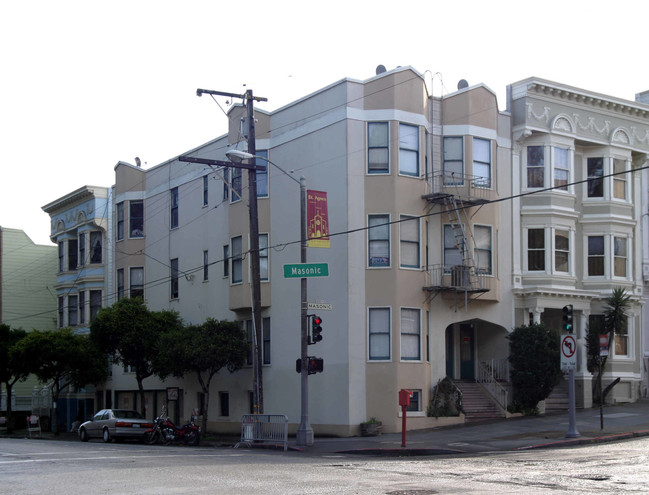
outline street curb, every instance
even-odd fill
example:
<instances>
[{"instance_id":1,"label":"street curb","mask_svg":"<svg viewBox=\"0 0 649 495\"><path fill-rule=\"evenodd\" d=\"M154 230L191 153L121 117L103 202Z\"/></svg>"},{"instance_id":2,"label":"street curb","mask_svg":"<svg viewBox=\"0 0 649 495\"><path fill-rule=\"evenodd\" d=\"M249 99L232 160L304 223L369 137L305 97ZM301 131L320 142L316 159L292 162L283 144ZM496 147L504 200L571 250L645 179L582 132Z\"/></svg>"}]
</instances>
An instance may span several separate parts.
<instances>
[{"instance_id":1,"label":"street curb","mask_svg":"<svg viewBox=\"0 0 649 495\"><path fill-rule=\"evenodd\" d=\"M520 447L515 448L514 450L528 450L548 448L570 447L574 446L592 444L612 442L617 441L640 437L649 436L649 430L641 430L635 432L619 433L596 437L568 439L559 441L540 444Z\"/></svg>"}]
</instances>

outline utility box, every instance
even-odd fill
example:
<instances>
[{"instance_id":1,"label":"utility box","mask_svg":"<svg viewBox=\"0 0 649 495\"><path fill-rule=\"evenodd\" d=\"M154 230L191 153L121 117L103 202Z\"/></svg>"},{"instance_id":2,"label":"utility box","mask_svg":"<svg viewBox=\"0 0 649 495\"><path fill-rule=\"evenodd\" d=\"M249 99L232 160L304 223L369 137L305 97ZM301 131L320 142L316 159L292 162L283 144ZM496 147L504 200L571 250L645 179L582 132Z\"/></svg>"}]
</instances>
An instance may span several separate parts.
<instances>
[{"instance_id":1,"label":"utility box","mask_svg":"<svg viewBox=\"0 0 649 495\"><path fill-rule=\"evenodd\" d=\"M399 405L403 407L408 407L410 404L410 400L412 392L408 390L402 388L399 392Z\"/></svg>"}]
</instances>

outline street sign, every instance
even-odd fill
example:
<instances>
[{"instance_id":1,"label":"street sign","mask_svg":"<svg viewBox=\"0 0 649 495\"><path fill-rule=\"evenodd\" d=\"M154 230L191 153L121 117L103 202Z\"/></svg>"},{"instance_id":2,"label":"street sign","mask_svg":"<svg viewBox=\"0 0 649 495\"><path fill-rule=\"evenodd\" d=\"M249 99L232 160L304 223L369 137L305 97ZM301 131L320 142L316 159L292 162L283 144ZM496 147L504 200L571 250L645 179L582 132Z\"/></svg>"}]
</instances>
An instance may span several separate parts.
<instances>
[{"instance_id":1,"label":"street sign","mask_svg":"<svg viewBox=\"0 0 649 495\"><path fill-rule=\"evenodd\" d=\"M305 278L329 276L328 263L301 263L297 264L284 264L284 278Z\"/></svg>"},{"instance_id":2,"label":"street sign","mask_svg":"<svg viewBox=\"0 0 649 495\"><path fill-rule=\"evenodd\" d=\"M309 302L308 305L308 309L311 310L328 311L332 311L333 307L331 303L313 303Z\"/></svg>"},{"instance_id":3,"label":"street sign","mask_svg":"<svg viewBox=\"0 0 649 495\"><path fill-rule=\"evenodd\" d=\"M575 370L577 365L576 345L576 341L573 335L570 334L562 336L561 344L561 370L564 371L571 370Z\"/></svg>"}]
</instances>

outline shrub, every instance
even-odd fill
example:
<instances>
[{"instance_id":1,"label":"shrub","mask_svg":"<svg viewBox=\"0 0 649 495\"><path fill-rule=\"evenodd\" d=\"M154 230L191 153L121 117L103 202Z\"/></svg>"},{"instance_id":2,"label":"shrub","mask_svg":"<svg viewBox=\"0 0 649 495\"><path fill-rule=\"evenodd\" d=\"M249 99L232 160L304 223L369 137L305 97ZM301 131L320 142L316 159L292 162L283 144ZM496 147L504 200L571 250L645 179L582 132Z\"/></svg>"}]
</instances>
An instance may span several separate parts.
<instances>
[{"instance_id":1,"label":"shrub","mask_svg":"<svg viewBox=\"0 0 649 495\"><path fill-rule=\"evenodd\" d=\"M434 388L433 393L427 408L427 416L432 417L436 417L458 416L462 409L460 395L452 381L447 377L438 382Z\"/></svg>"}]
</instances>

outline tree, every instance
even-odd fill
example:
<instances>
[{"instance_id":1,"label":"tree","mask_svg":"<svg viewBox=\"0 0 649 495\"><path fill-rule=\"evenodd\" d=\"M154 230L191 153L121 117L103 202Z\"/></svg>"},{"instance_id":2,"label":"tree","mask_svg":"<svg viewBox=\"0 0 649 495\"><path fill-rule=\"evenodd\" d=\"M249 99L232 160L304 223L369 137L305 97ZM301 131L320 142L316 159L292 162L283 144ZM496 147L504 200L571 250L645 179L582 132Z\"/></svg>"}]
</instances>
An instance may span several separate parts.
<instances>
[{"instance_id":1,"label":"tree","mask_svg":"<svg viewBox=\"0 0 649 495\"><path fill-rule=\"evenodd\" d=\"M548 328L544 324L535 324L518 327L508 336L510 343L510 352L509 361L511 365L510 376L512 381L514 396L514 402L524 410L531 410L535 409L539 401L546 399L558 382L561 376L560 363L560 340L557 332Z\"/></svg>"},{"instance_id":2,"label":"tree","mask_svg":"<svg viewBox=\"0 0 649 495\"><path fill-rule=\"evenodd\" d=\"M168 332L176 331L182 327L182 322L177 313L169 310L155 311L150 311L140 298L124 298L117 302L113 306L101 309L91 326L91 338L102 351L109 355L114 363L134 369L140 395L140 404L142 415L146 414L145 405L143 380L155 374L156 370L153 364L160 351L162 338Z\"/></svg>"},{"instance_id":3,"label":"tree","mask_svg":"<svg viewBox=\"0 0 649 495\"><path fill-rule=\"evenodd\" d=\"M28 377L29 373L22 360L16 358L15 345L28 334L23 329L14 329L5 324L0 324L0 384L4 384L7 397L7 429L10 433L13 427L12 412L12 405L11 401L13 386L19 381L23 381Z\"/></svg>"},{"instance_id":4,"label":"tree","mask_svg":"<svg viewBox=\"0 0 649 495\"><path fill-rule=\"evenodd\" d=\"M88 384L97 384L103 382L108 374L105 356L93 344L87 336L76 335L70 327L58 330L42 331L33 331L28 334L16 344L16 359L21 359L29 370L42 382L50 386L54 403L56 403L62 390L71 385L82 387ZM55 435L59 433L59 427L57 418L53 418Z\"/></svg>"},{"instance_id":5,"label":"tree","mask_svg":"<svg viewBox=\"0 0 649 495\"><path fill-rule=\"evenodd\" d=\"M156 364L157 374L163 378L167 375L182 377L187 372L195 372L205 399L205 404L203 412L202 429L206 432L209 410L209 394L211 382L216 374L224 367L231 373L241 368L245 363L249 348L246 336L239 323L225 320L220 321L210 318L201 325L192 325L166 334Z\"/></svg>"},{"instance_id":6,"label":"tree","mask_svg":"<svg viewBox=\"0 0 649 495\"><path fill-rule=\"evenodd\" d=\"M600 356L599 334L608 334L609 349L613 348L615 335L626 335L628 326L628 309L631 304L631 298L622 287L616 287L605 301L606 305L602 317L590 319L587 344L588 362L588 370L598 374L593 382L593 398L599 397L600 403L604 403L607 395L620 380L619 376L602 391L601 378L607 362L607 356Z\"/></svg>"}]
</instances>

